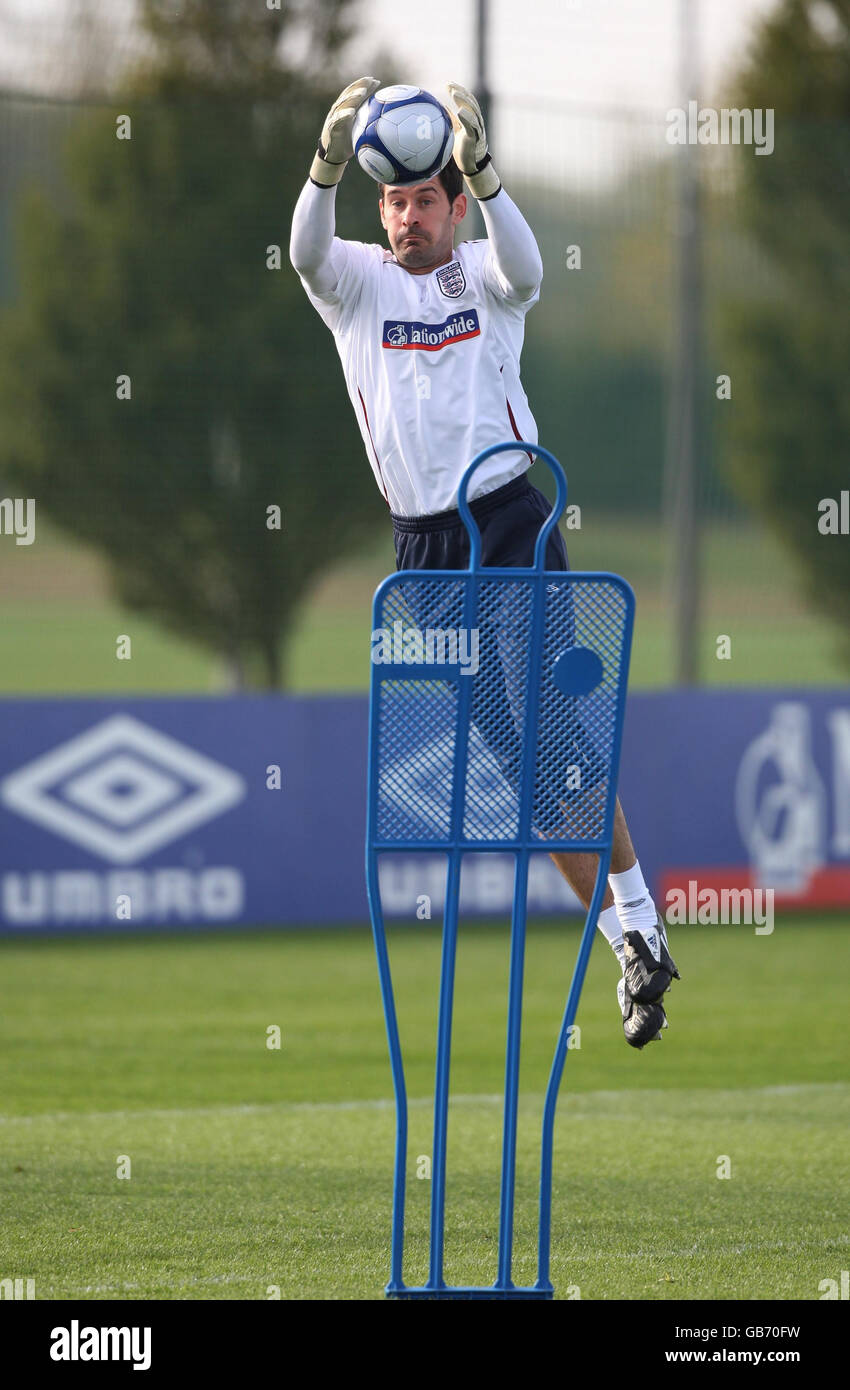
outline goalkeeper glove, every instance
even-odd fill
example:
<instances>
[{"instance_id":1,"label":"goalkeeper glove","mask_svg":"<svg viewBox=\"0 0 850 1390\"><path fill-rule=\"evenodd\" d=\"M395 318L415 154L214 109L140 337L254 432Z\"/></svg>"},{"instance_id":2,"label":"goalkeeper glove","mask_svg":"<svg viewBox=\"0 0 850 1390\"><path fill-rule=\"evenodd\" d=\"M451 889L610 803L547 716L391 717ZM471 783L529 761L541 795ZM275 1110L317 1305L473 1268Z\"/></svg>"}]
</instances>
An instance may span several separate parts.
<instances>
[{"instance_id":1,"label":"goalkeeper glove","mask_svg":"<svg viewBox=\"0 0 850 1390\"><path fill-rule=\"evenodd\" d=\"M449 112L455 134L453 150L453 157L464 177L471 193L478 200L486 200L494 196L501 188L501 183L491 161L481 109L474 95L463 87L455 83L448 83L448 89L450 101Z\"/></svg>"},{"instance_id":2,"label":"goalkeeper glove","mask_svg":"<svg viewBox=\"0 0 850 1390\"><path fill-rule=\"evenodd\" d=\"M322 187L330 187L338 183L342 177L347 163L353 155L352 127L358 108L371 97L380 84L380 80L370 77L363 77L349 84L332 105L324 124L317 152L310 169L310 178Z\"/></svg>"}]
</instances>

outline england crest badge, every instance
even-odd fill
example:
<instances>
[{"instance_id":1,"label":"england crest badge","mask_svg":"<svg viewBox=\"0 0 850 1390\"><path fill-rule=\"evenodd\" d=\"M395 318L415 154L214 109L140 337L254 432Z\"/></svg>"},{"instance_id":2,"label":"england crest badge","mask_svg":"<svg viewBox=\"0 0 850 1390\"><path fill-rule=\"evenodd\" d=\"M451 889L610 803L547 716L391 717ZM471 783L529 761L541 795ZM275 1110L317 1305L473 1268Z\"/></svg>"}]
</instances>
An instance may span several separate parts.
<instances>
[{"instance_id":1,"label":"england crest badge","mask_svg":"<svg viewBox=\"0 0 850 1390\"><path fill-rule=\"evenodd\" d=\"M438 269L436 273L437 282L443 295L454 298L463 294L466 288L465 276L460 261L452 261L451 263Z\"/></svg>"}]
</instances>

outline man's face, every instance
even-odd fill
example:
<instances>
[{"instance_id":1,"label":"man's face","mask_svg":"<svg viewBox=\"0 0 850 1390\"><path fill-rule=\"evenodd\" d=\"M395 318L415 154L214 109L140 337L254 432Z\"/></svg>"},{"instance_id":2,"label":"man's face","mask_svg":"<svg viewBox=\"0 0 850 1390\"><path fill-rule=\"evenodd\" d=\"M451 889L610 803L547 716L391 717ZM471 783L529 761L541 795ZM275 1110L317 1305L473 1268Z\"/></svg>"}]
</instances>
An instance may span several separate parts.
<instances>
[{"instance_id":1,"label":"man's face","mask_svg":"<svg viewBox=\"0 0 850 1390\"><path fill-rule=\"evenodd\" d=\"M379 205L382 225L387 231L390 247L400 264L413 273L424 273L452 259L454 228L466 214L466 197L461 193L450 207L447 194L437 178L420 184L409 186L386 186Z\"/></svg>"}]
</instances>

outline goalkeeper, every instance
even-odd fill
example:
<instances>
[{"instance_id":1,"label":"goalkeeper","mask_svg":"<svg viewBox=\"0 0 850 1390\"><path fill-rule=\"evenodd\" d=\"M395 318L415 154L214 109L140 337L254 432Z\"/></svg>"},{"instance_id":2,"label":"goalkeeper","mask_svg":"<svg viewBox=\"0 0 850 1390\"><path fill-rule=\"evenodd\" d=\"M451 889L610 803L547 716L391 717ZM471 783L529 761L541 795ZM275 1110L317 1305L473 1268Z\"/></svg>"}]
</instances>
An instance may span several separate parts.
<instances>
[{"instance_id":1,"label":"goalkeeper","mask_svg":"<svg viewBox=\"0 0 850 1390\"><path fill-rule=\"evenodd\" d=\"M357 109L381 84L368 76L348 85L332 107L293 218L290 258L312 303L333 335L366 452L393 524L398 569L465 569L469 562L468 534L457 510L457 491L464 469L473 455L507 438L537 442L537 428L518 374L526 314L539 298L543 266L533 233L502 185L490 157L482 114L473 94L449 83L449 110L455 134L453 160L437 175L416 185L380 185L379 214L389 247L343 240L335 235L335 190L353 153L352 126ZM609 880L598 924L622 966L618 997L626 1040L637 1049L660 1037L667 1021L661 998L678 972L668 952L664 923L646 886L618 799ZM519 445L490 458L475 473L469 491L470 508L480 530L484 566L530 567L537 536L551 506L525 475L534 459ZM588 908L599 864L595 854L553 852L551 858ZM488 237L454 246L454 235L468 208L464 186L480 206ZM569 566L562 535L555 527L547 540L546 569L566 570Z\"/></svg>"}]
</instances>

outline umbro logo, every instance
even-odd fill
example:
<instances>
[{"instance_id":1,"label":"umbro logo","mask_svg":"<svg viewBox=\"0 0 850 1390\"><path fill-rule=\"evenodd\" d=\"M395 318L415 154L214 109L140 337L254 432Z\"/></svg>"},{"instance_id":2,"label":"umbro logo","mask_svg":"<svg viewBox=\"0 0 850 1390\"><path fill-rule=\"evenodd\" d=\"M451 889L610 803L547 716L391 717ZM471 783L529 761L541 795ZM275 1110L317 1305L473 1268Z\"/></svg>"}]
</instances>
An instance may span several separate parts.
<instances>
[{"instance_id":1,"label":"umbro logo","mask_svg":"<svg viewBox=\"0 0 850 1390\"><path fill-rule=\"evenodd\" d=\"M135 862L238 804L246 794L245 782L239 774L143 722L126 715L114 715L9 774L0 784L0 802L13 812L111 862L121 864Z\"/></svg>"}]
</instances>

